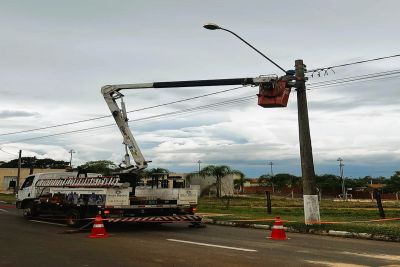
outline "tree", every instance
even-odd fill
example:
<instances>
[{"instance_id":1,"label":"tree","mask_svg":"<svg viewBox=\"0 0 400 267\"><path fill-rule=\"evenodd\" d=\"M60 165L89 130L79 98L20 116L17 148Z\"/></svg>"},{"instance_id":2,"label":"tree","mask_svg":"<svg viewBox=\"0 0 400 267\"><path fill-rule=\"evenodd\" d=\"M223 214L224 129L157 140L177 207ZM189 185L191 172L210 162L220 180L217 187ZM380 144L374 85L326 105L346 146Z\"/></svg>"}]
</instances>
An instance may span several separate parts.
<instances>
[{"instance_id":1,"label":"tree","mask_svg":"<svg viewBox=\"0 0 400 267\"><path fill-rule=\"evenodd\" d=\"M321 196L322 196L322 192L328 192L335 195L339 192L341 192L341 187L342 181L341 183L341 178L335 175L329 174L326 174L322 175L316 175L316 182L318 190L319 191Z\"/></svg>"},{"instance_id":2,"label":"tree","mask_svg":"<svg viewBox=\"0 0 400 267\"><path fill-rule=\"evenodd\" d=\"M215 177L216 181L217 194L217 198L221 196L221 179L227 176L227 175L234 174L240 172L236 170L232 170L229 166L223 165L210 165L205 167L200 171L200 175L204 177L204 176L208 176Z\"/></svg>"},{"instance_id":3,"label":"tree","mask_svg":"<svg viewBox=\"0 0 400 267\"><path fill-rule=\"evenodd\" d=\"M40 168L61 169L65 169L69 164L70 163L65 161L59 160L54 160L49 158L39 159L35 158L37 157L21 157L21 167L24 168ZM10 161L5 163L3 163L0 167L1 168L18 168L18 159L14 159Z\"/></svg>"},{"instance_id":4,"label":"tree","mask_svg":"<svg viewBox=\"0 0 400 267\"><path fill-rule=\"evenodd\" d=\"M271 186L272 188L272 193L275 193L275 189L279 189L280 190L286 187L288 187L292 189L292 198L293 196L293 192L295 187L301 184L301 178L287 173L280 173L273 176L266 174L262 175L258 178L258 182L260 186Z\"/></svg>"},{"instance_id":5,"label":"tree","mask_svg":"<svg viewBox=\"0 0 400 267\"><path fill-rule=\"evenodd\" d=\"M259 177L258 182L261 186L268 186L272 187L272 192L274 195L275 189L275 183L277 180L276 176L272 176L268 174L264 174Z\"/></svg>"},{"instance_id":6,"label":"tree","mask_svg":"<svg viewBox=\"0 0 400 267\"><path fill-rule=\"evenodd\" d=\"M147 170L147 172L150 177L160 175L168 175L170 173L169 170L168 170L164 168L153 168L149 170Z\"/></svg>"},{"instance_id":7,"label":"tree","mask_svg":"<svg viewBox=\"0 0 400 267\"><path fill-rule=\"evenodd\" d=\"M111 175L117 168L116 164L111 161L107 160L99 160L95 161L90 161L78 167L86 172L91 173L98 173L107 176Z\"/></svg>"},{"instance_id":8,"label":"tree","mask_svg":"<svg viewBox=\"0 0 400 267\"><path fill-rule=\"evenodd\" d=\"M271 176L266 174L262 175L258 178L258 184L261 186L272 186L271 180Z\"/></svg>"},{"instance_id":9,"label":"tree","mask_svg":"<svg viewBox=\"0 0 400 267\"><path fill-rule=\"evenodd\" d=\"M286 187L289 188L291 188L291 195L293 199L294 197L294 189L301 184L302 181L301 178L287 173L280 173L275 175L274 183L275 183L277 188L280 189L282 189Z\"/></svg>"},{"instance_id":10,"label":"tree","mask_svg":"<svg viewBox=\"0 0 400 267\"><path fill-rule=\"evenodd\" d=\"M239 190L240 189L241 194L243 194L244 190L244 184L246 181L245 176L246 175L241 172L241 171L236 170L232 172L235 172L233 173L239 175L239 178L234 180L235 188L236 186Z\"/></svg>"},{"instance_id":11,"label":"tree","mask_svg":"<svg viewBox=\"0 0 400 267\"><path fill-rule=\"evenodd\" d=\"M400 171L395 171L395 172L390 178L387 183L387 186L389 190L398 194L400 191Z\"/></svg>"}]
</instances>

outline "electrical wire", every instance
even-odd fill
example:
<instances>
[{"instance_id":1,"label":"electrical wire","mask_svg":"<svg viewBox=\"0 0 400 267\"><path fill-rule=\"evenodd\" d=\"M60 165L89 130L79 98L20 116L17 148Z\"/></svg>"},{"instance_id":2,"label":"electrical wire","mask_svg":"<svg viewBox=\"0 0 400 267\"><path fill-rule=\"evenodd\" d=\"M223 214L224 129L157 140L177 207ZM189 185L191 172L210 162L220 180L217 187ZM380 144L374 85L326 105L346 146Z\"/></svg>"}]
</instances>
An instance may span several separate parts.
<instances>
[{"instance_id":1,"label":"electrical wire","mask_svg":"<svg viewBox=\"0 0 400 267\"><path fill-rule=\"evenodd\" d=\"M211 93L196 96L188 98L178 100L161 104L147 107L141 108L135 110L127 111L127 113L129 113L147 110L174 104L201 98L213 95L215 95L232 91L244 88L246 86L239 86L241 87L237 87L223 90ZM61 124L54 125L26 130L11 132L0 134L0 136L4 136L22 133L30 132L47 129L65 126L81 123L86 122L102 119L112 117L112 115L105 115L101 116L88 119L75 121Z\"/></svg>"},{"instance_id":2,"label":"electrical wire","mask_svg":"<svg viewBox=\"0 0 400 267\"><path fill-rule=\"evenodd\" d=\"M255 95L251 95L246 97L220 102L186 109L178 111L160 114L137 119L131 120L131 122L137 122L155 119L158 119L169 116L174 116L205 109L214 108L218 108L237 104L243 102L255 99ZM62 135L82 132L86 131L95 130L102 128L108 127L115 126L115 123L109 124L92 127L81 129L70 131L35 137L5 142L1 145L12 143L16 143L33 140L56 136Z\"/></svg>"},{"instance_id":3,"label":"electrical wire","mask_svg":"<svg viewBox=\"0 0 400 267\"><path fill-rule=\"evenodd\" d=\"M239 86L241 87L237 87L219 91L188 98L178 100L157 105L141 108L134 110L128 111L127 113L137 112L140 111L152 109L160 107L174 104L192 100L201 98L209 96L223 93L244 88L244 86ZM10 135L30 132L47 129L55 128L86 122L112 117L110 114L102 116L81 120L60 124L43 127L19 131L11 132L0 134L0 136L5 136ZM326 85L338 82L350 82L350 79L363 78L367 78L367 76L373 75L384 74L388 74L388 75L392 72L396 72L400 71L400 70L392 70L392 71L373 73L357 76L319 82L315 83L307 84L309 91L314 86Z\"/></svg>"},{"instance_id":4,"label":"electrical wire","mask_svg":"<svg viewBox=\"0 0 400 267\"><path fill-rule=\"evenodd\" d=\"M131 120L131 122L138 122L148 120L157 119L169 116L175 116L191 112L193 112L205 109L216 108L239 103L243 101L247 101L255 99L255 95L250 95L243 97L210 104L200 106L177 111L170 112L146 117L137 119ZM400 74L400 70L391 70L393 71L382 72L350 77L315 83L308 84L308 89L313 90L322 88L330 86L336 86L340 85L344 83L352 82L356 82L373 81L373 78L376 78L389 75ZM6 142L2 144L15 143L38 139L55 136L74 133L86 131L91 130L95 130L101 128L115 126L115 123L109 124L70 131L41 136L18 140ZM173 101L178 103L183 101L179 100L177 101Z\"/></svg>"},{"instance_id":5,"label":"electrical wire","mask_svg":"<svg viewBox=\"0 0 400 267\"><path fill-rule=\"evenodd\" d=\"M400 74L400 69L396 69L396 70L381 72L376 73L372 73L364 75L355 76L332 80L315 83L308 84L307 86L310 90L312 88L322 87L326 87L338 84L342 84L359 81L372 81L376 79L374 78L379 78L394 75Z\"/></svg>"},{"instance_id":6,"label":"electrical wire","mask_svg":"<svg viewBox=\"0 0 400 267\"><path fill-rule=\"evenodd\" d=\"M400 75L398 75L396 76L386 77L370 79L366 80L357 80L351 81L335 84L326 85L321 87L307 87L307 90L319 90L325 88L333 87L338 86L349 83L354 83L352 82L359 83L375 81L379 81L384 80L386 81L390 79L396 79L400 78Z\"/></svg>"},{"instance_id":7,"label":"electrical wire","mask_svg":"<svg viewBox=\"0 0 400 267\"><path fill-rule=\"evenodd\" d=\"M359 64L375 61L391 58L398 57L400 56L400 54L396 54L394 55L388 56L376 58L365 60L353 62L337 65L327 67L323 67L317 68L311 70L307 70L305 73L315 72L318 71L322 71L331 69L335 68L342 67Z\"/></svg>"},{"instance_id":8,"label":"electrical wire","mask_svg":"<svg viewBox=\"0 0 400 267\"><path fill-rule=\"evenodd\" d=\"M19 156L18 155L8 152L4 150L2 150L4 149L0 147L0 151L1 151L7 154L15 156Z\"/></svg>"}]
</instances>

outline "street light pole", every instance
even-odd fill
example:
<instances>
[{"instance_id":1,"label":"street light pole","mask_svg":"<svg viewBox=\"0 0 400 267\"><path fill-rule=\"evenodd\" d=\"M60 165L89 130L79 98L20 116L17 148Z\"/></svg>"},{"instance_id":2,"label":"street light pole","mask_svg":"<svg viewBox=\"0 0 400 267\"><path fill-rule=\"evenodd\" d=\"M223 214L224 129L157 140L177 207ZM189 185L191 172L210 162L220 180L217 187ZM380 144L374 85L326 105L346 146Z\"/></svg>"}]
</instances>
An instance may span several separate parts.
<instances>
[{"instance_id":1,"label":"street light pole","mask_svg":"<svg viewBox=\"0 0 400 267\"><path fill-rule=\"evenodd\" d=\"M234 35L253 49L281 70L288 76L291 76L295 73L297 96L298 113L299 135L301 165L303 181L304 216L306 224L312 224L320 222L319 202L317 192L315 177L313 158L310 133L308 112L305 81L306 81L305 74L305 65L303 64L303 60L295 60L295 72L289 70L287 71L274 62L235 33L219 26L213 23L209 23L203 26L203 27L210 30L218 30L218 29L226 31Z\"/></svg>"},{"instance_id":2,"label":"street light pole","mask_svg":"<svg viewBox=\"0 0 400 267\"><path fill-rule=\"evenodd\" d=\"M343 159L339 157L337 160L338 161L339 161L340 176L342 181L342 194L343 198L347 201L347 194L345 188L345 183L343 175L343 168L344 164L342 163L343 161Z\"/></svg>"},{"instance_id":3,"label":"street light pole","mask_svg":"<svg viewBox=\"0 0 400 267\"><path fill-rule=\"evenodd\" d=\"M271 180L272 188L272 192L274 195L274 188L275 184L274 186L273 175L273 162L271 161L267 164L270 165L270 174L271 178L270 178Z\"/></svg>"},{"instance_id":4,"label":"street light pole","mask_svg":"<svg viewBox=\"0 0 400 267\"><path fill-rule=\"evenodd\" d=\"M18 193L19 187L20 187L21 173L21 164L22 164L21 160L22 154L22 150L19 150L18 167L17 177L16 186L14 193Z\"/></svg>"},{"instance_id":5,"label":"street light pole","mask_svg":"<svg viewBox=\"0 0 400 267\"><path fill-rule=\"evenodd\" d=\"M69 151L70 155L70 166L72 170L72 154L75 153L77 153L72 149Z\"/></svg>"},{"instance_id":6,"label":"street light pole","mask_svg":"<svg viewBox=\"0 0 400 267\"><path fill-rule=\"evenodd\" d=\"M270 169L271 177L273 177L273 162L272 161L267 164L270 165Z\"/></svg>"},{"instance_id":7,"label":"street light pole","mask_svg":"<svg viewBox=\"0 0 400 267\"><path fill-rule=\"evenodd\" d=\"M201 166L202 161L200 160L197 161L198 165L198 172L200 176Z\"/></svg>"}]
</instances>

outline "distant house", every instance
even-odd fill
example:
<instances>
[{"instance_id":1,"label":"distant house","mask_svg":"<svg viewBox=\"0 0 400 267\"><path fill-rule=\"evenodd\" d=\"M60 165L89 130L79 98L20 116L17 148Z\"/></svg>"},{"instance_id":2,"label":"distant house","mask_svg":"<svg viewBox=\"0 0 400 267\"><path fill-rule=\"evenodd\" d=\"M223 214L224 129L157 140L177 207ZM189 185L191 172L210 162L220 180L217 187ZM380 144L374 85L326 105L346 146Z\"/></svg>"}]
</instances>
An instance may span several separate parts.
<instances>
[{"instance_id":1,"label":"distant house","mask_svg":"<svg viewBox=\"0 0 400 267\"><path fill-rule=\"evenodd\" d=\"M244 187L250 187L259 186L259 183L257 178L246 178L246 180L244 184Z\"/></svg>"}]
</instances>

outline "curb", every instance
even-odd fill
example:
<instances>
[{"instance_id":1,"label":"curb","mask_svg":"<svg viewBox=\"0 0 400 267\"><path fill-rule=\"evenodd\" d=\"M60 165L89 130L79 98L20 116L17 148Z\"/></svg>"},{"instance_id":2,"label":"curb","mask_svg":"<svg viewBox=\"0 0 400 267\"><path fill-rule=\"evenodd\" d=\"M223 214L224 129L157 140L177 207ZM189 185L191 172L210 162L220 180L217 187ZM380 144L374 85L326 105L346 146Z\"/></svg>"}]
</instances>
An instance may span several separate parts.
<instances>
[{"instance_id":1,"label":"curb","mask_svg":"<svg viewBox=\"0 0 400 267\"><path fill-rule=\"evenodd\" d=\"M12 202L0 201L0 204L5 204L16 205L16 203L14 202Z\"/></svg>"},{"instance_id":2,"label":"curb","mask_svg":"<svg viewBox=\"0 0 400 267\"><path fill-rule=\"evenodd\" d=\"M361 239L370 240L384 241L395 242L400 242L400 237L393 237L385 235L364 233L349 232L345 231L327 230L323 230L311 229L301 230L296 228L290 227L285 227L286 232L296 233L309 234L328 236L336 237L349 238ZM252 224L240 223L225 221L216 221L212 219L203 219L203 222L207 224L236 227L247 228L270 230L272 226L261 224Z\"/></svg>"}]
</instances>

